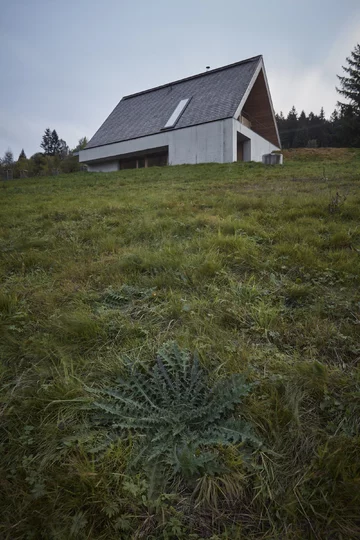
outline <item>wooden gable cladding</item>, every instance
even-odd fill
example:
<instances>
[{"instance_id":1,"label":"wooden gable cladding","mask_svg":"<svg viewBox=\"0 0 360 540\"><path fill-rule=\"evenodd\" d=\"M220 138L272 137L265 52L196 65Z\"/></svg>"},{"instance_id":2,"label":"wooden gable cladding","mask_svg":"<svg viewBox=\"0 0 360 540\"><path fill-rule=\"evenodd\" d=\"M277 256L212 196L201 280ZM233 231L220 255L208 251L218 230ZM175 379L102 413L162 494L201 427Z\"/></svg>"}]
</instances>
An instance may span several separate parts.
<instances>
[{"instance_id":1,"label":"wooden gable cladding","mask_svg":"<svg viewBox=\"0 0 360 540\"><path fill-rule=\"evenodd\" d=\"M243 141L237 140L237 161L242 161L244 160L243 155L244 151L243 150L243 145L244 145Z\"/></svg>"},{"instance_id":2,"label":"wooden gable cladding","mask_svg":"<svg viewBox=\"0 0 360 540\"><path fill-rule=\"evenodd\" d=\"M276 146L279 146L279 141L268 93L263 71L261 70L252 88L239 117L240 122L242 117L246 118L251 124L251 129L256 133Z\"/></svg>"}]
</instances>

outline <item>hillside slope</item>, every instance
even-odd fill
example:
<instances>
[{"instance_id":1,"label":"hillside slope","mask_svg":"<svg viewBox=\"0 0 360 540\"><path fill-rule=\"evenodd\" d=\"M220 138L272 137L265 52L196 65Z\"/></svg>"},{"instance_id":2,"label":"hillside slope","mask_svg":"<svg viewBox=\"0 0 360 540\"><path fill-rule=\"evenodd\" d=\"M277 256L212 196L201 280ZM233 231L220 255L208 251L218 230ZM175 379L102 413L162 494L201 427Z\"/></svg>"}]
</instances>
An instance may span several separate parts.
<instances>
[{"instance_id":1,"label":"hillside slope","mask_svg":"<svg viewBox=\"0 0 360 540\"><path fill-rule=\"evenodd\" d=\"M266 167L260 164L202 165L145 169L107 174L80 174L0 183L0 337L1 377L0 536L7 539L34 538L154 539L199 538L360 538L359 340L360 308L360 151L328 149L285 152L284 167ZM164 477L156 478L141 460L135 465L132 459L138 439L136 428L123 430L120 439L109 440L110 424L94 422L90 409L95 396L87 389L112 386L128 361L142 372L152 366L158 350L169 340L199 354L200 363L213 383L240 372L253 387L231 414L244 420L263 445L251 448L239 440L223 444L216 440L210 449L223 468L211 468L207 463L210 454L200 442L193 454L177 456L177 469L168 463Z\"/></svg>"}]
</instances>

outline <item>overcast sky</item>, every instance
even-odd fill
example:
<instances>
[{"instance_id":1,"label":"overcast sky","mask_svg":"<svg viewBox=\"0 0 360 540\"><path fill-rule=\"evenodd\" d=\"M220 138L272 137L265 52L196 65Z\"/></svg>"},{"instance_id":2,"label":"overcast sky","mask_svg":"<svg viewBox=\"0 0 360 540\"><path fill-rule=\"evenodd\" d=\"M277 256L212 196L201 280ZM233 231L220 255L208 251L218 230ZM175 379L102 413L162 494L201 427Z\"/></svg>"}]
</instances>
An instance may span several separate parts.
<instances>
[{"instance_id":1,"label":"overcast sky","mask_svg":"<svg viewBox=\"0 0 360 540\"><path fill-rule=\"evenodd\" d=\"M214 68L263 53L275 109L287 113L294 103L298 111L317 112L324 106L326 115L330 115L336 104L336 77L350 52L360 40L360 0L285 0L252 0L248 2L237 0L102 0L0 0L0 157L10 147L16 158L23 146L28 157L37 151L45 128L56 129L59 135L73 148L84 134L90 138L124 95L204 71L207 64Z\"/></svg>"}]
</instances>

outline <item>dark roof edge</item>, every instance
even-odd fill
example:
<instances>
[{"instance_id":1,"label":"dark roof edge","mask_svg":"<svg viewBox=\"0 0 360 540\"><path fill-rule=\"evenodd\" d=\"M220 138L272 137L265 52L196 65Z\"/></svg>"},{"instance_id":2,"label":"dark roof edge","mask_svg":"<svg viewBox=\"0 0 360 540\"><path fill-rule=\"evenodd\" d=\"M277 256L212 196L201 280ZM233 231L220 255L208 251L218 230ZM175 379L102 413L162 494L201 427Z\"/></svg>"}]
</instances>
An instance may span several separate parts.
<instances>
[{"instance_id":1,"label":"dark roof edge","mask_svg":"<svg viewBox=\"0 0 360 540\"><path fill-rule=\"evenodd\" d=\"M121 101L131 98L146 94L147 93L164 88L178 84L187 81L202 77L207 75L225 70L246 63L253 62L262 58L262 55L258 55L253 57L237 62L224 66L210 70L181 79L171 82L149 89L125 96L123 97Z\"/></svg>"}]
</instances>

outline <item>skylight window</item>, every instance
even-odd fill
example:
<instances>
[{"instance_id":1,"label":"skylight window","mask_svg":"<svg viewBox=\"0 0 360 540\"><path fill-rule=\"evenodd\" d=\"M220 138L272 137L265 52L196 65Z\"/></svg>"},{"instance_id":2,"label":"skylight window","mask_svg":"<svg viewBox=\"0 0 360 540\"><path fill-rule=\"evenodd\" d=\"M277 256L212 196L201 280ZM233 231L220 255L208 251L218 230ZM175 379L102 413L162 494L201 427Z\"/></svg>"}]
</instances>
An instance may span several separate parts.
<instances>
[{"instance_id":1,"label":"skylight window","mask_svg":"<svg viewBox=\"0 0 360 540\"><path fill-rule=\"evenodd\" d=\"M190 100L190 98L186 99L181 100L165 125L163 129L167 129L173 127L176 123L185 109L185 108Z\"/></svg>"}]
</instances>

